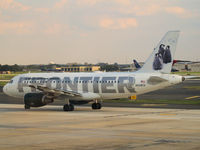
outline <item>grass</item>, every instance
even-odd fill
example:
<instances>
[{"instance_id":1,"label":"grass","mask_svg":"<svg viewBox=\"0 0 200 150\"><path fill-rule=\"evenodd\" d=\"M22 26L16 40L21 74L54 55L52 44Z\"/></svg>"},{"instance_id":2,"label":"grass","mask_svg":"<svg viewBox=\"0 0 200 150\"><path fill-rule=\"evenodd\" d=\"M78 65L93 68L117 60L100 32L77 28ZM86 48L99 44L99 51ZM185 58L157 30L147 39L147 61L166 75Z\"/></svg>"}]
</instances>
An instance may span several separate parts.
<instances>
[{"instance_id":1,"label":"grass","mask_svg":"<svg viewBox=\"0 0 200 150\"><path fill-rule=\"evenodd\" d=\"M0 74L0 80L9 80L13 78L13 77L17 75L18 74Z\"/></svg>"},{"instance_id":2,"label":"grass","mask_svg":"<svg viewBox=\"0 0 200 150\"><path fill-rule=\"evenodd\" d=\"M200 86L184 86L184 88L194 90L200 90Z\"/></svg>"},{"instance_id":3,"label":"grass","mask_svg":"<svg viewBox=\"0 0 200 150\"><path fill-rule=\"evenodd\" d=\"M0 80L9 80L16 76L20 74L29 73L27 72L14 72L16 73L8 74L0 74Z\"/></svg>"},{"instance_id":4,"label":"grass","mask_svg":"<svg viewBox=\"0 0 200 150\"><path fill-rule=\"evenodd\" d=\"M172 74L182 75L183 76L191 75L196 76L200 76L200 72L173 72Z\"/></svg>"},{"instance_id":5,"label":"grass","mask_svg":"<svg viewBox=\"0 0 200 150\"><path fill-rule=\"evenodd\" d=\"M0 86L2 87L8 83L9 82L4 81L0 81Z\"/></svg>"},{"instance_id":6,"label":"grass","mask_svg":"<svg viewBox=\"0 0 200 150\"><path fill-rule=\"evenodd\" d=\"M199 104L200 106L200 99L198 100L184 100L186 99L182 100L132 100L124 99L120 99L118 100L104 100L104 102L113 103L124 103L139 104L182 104L197 105Z\"/></svg>"}]
</instances>

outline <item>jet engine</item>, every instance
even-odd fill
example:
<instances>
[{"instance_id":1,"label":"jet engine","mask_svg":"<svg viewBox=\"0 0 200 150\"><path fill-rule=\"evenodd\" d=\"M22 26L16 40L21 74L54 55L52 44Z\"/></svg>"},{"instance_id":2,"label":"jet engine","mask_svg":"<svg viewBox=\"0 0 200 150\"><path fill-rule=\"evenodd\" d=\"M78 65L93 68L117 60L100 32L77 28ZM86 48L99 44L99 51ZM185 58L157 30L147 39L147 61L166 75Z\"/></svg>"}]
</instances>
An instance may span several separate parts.
<instances>
[{"instance_id":1,"label":"jet engine","mask_svg":"<svg viewBox=\"0 0 200 150\"><path fill-rule=\"evenodd\" d=\"M24 102L26 106L35 107L40 107L45 105L49 103L52 103L54 101L53 98L49 98L45 95L42 93L27 93L24 97Z\"/></svg>"}]
</instances>

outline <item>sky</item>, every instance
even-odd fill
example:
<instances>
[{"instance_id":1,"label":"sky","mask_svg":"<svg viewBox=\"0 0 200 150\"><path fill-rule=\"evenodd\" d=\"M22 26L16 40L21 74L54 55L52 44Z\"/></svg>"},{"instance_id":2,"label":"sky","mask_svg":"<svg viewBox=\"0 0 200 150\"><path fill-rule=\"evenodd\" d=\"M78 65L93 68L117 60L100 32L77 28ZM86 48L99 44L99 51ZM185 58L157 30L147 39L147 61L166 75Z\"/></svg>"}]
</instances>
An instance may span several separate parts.
<instances>
[{"instance_id":1,"label":"sky","mask_svg":"<svg viewBox=\"0 0 200 150\"><path fill-rule=\"evenodd\" d=\"M181 34L178 43L175 59L191 60L196 61L200 61L200 0L0 0L0 64L25 64L48 64L51 60L58 64L75 63L97 63L101 62L114 63L132 63L133 59L144 62L148 57L166 32L170 30L180 30Z\"/></svg>"}]
</instances>

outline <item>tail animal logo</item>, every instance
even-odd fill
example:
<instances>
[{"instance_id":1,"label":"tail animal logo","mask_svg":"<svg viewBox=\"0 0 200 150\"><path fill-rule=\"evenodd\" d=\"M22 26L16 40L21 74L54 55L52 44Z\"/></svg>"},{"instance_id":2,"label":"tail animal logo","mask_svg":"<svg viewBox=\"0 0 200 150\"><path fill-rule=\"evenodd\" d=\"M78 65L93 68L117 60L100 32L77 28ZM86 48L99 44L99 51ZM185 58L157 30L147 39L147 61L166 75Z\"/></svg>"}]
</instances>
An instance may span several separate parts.
<instances>
[{"instance_id":1,"label":"tail animal logo","mask_svg":"<svg viewBox=\"0 0 200 150\"><path fill-rule=\"evenodd\" d=\"M172 62L172 58L170 48L169 44L168 46L167 44L166 48L164 44L161 44L159 47L158 53L155 54L153 65L153 69L156 70L162 70L163 66L163 64L167 64Z\"/></svg>"}]
</instances>

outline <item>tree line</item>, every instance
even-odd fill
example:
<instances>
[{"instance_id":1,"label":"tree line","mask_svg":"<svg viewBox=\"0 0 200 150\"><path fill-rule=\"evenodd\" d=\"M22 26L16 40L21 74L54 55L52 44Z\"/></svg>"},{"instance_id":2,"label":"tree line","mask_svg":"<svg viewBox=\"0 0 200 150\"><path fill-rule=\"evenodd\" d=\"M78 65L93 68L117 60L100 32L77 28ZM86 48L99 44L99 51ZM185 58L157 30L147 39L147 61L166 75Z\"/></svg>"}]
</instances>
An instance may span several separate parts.
<instances>
[{"instance_id":1,"label":"tree line","mask_svg":"<svg viewBox=\"0 0 200 150\"><path fill-rule=\"evenodd\" d=\"M1 65L0 63L0 71L13 71L14 72L21 71L24 69L22 67L16 64L14 65Z\"/></svg>"}]
</instances>

